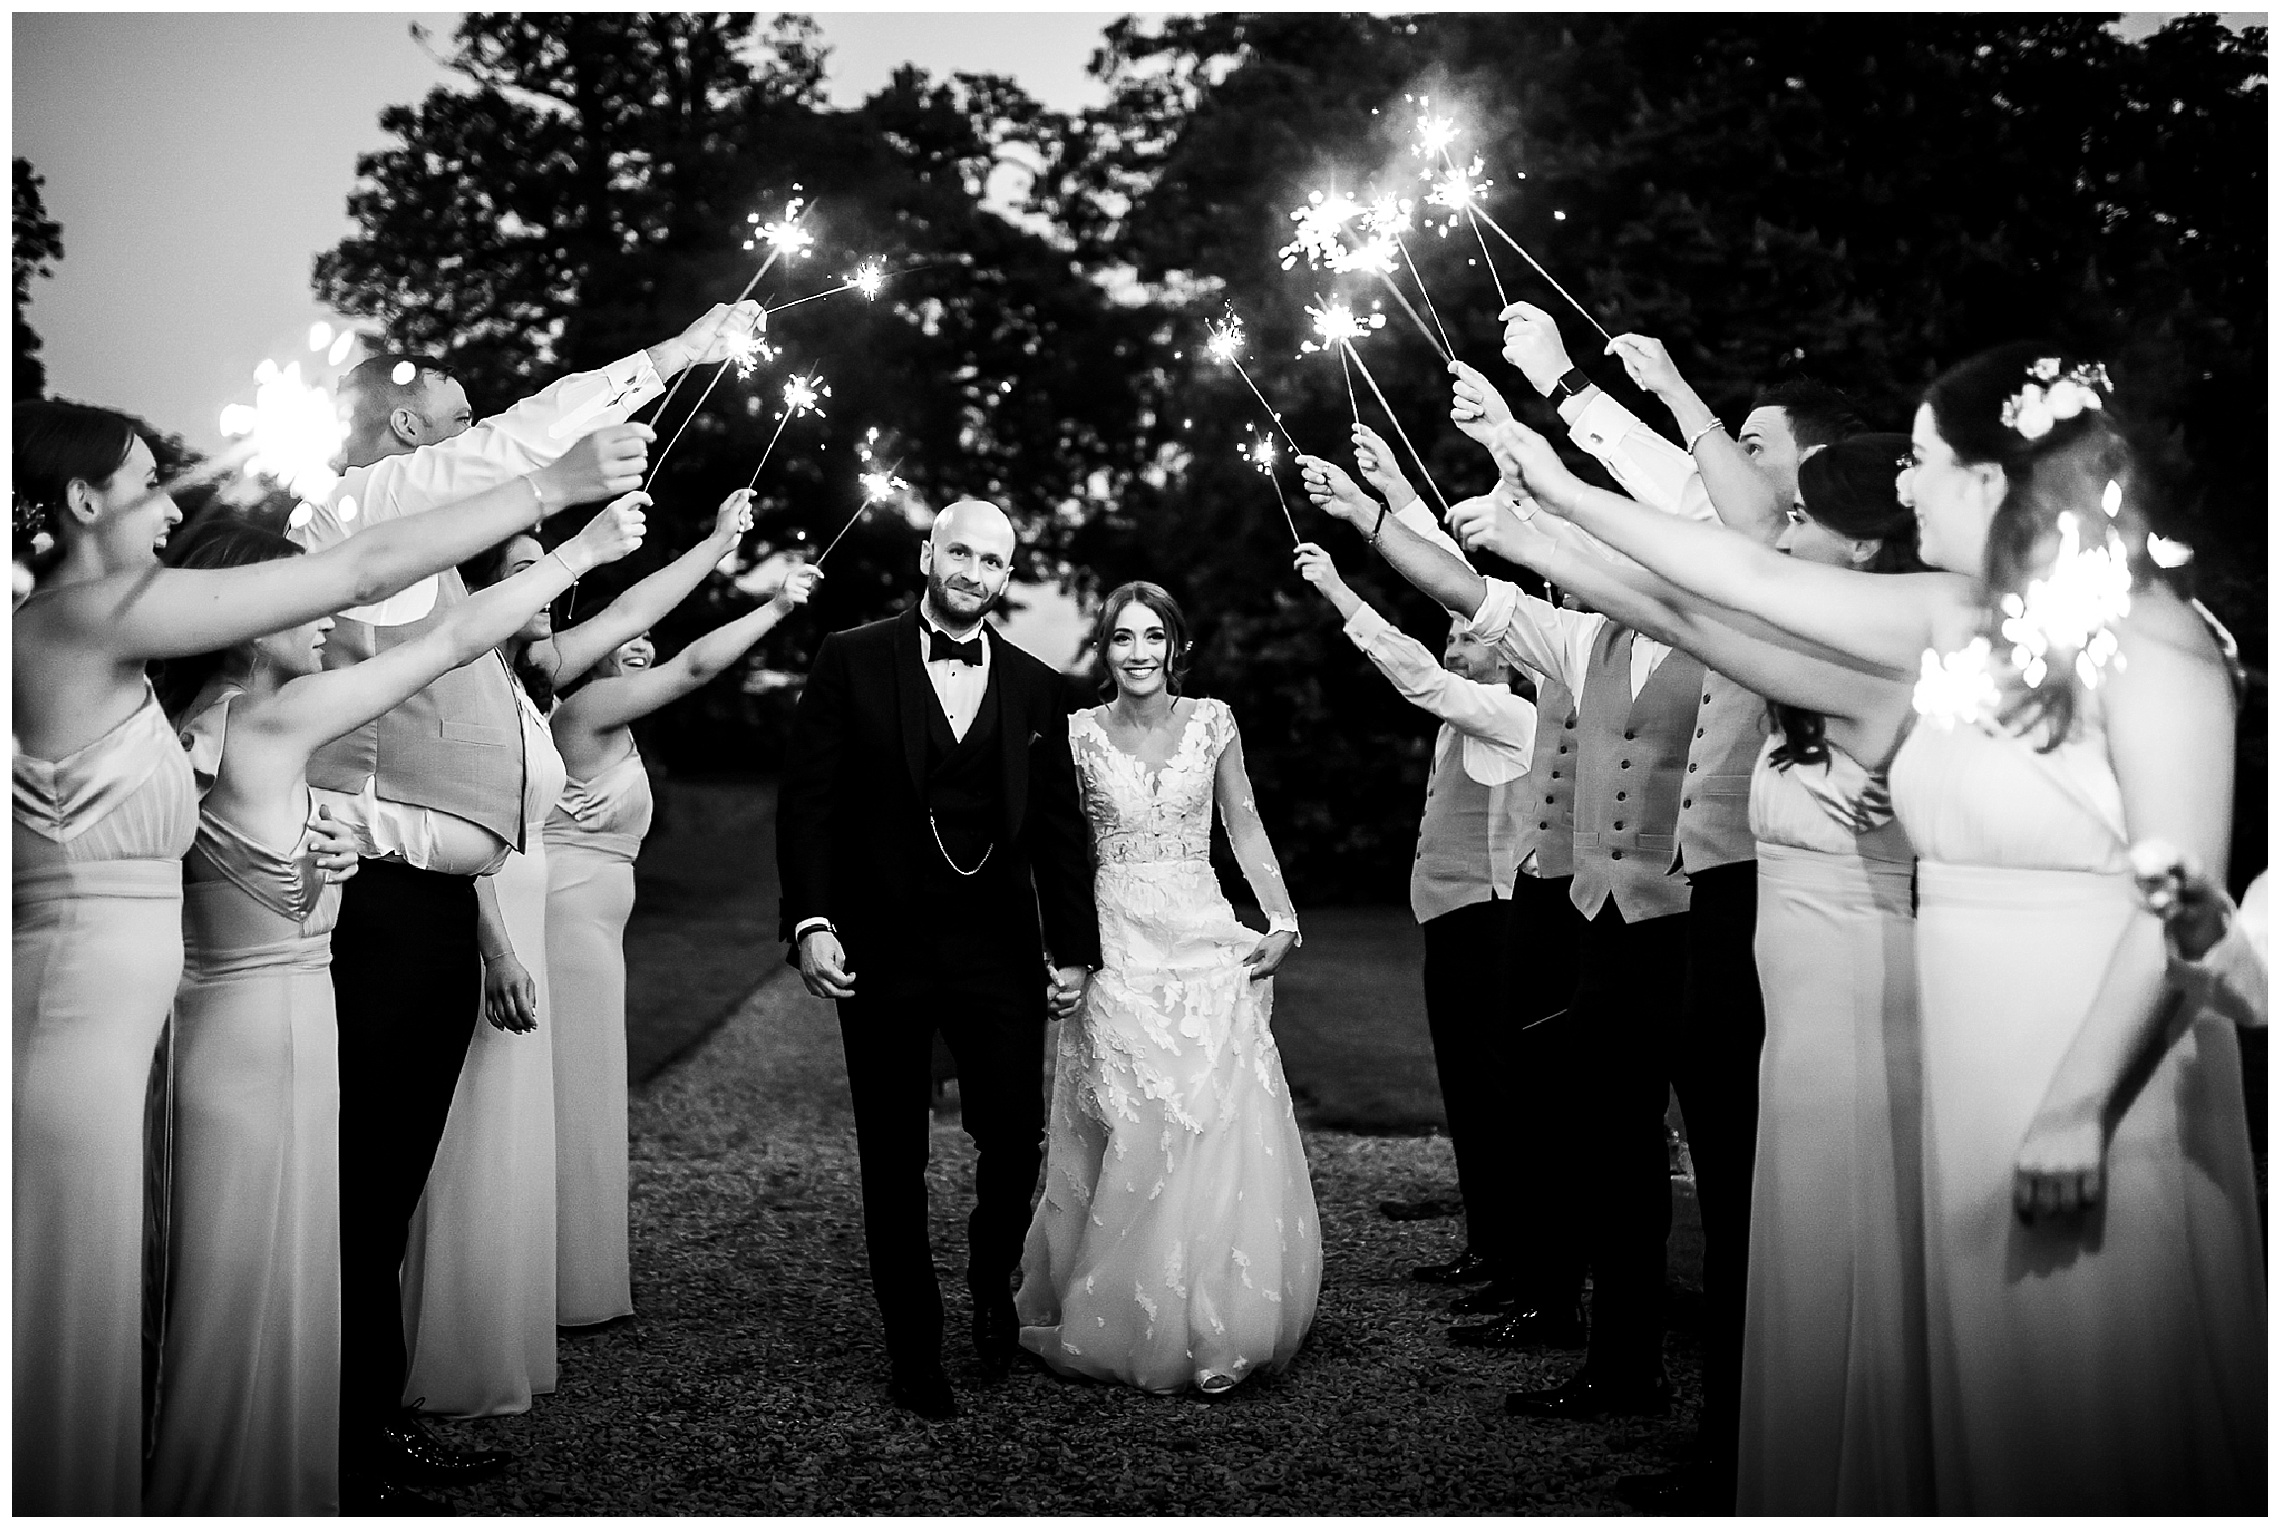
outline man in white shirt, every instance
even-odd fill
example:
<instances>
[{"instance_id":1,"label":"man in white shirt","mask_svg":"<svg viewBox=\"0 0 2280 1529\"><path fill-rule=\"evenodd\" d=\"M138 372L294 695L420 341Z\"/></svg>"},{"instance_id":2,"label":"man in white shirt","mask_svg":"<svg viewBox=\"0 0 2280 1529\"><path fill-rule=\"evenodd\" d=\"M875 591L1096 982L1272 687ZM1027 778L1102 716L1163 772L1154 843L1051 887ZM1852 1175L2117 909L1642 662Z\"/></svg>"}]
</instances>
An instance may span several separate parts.
<instances>
[{"instance_id":1,"label":"man in white shirt","mask_svg":"<svg viewBox=\"0 0 2280 1529\"><path fill-rule=\"evenodd\" d=\"M1514 1063L1504 1042L1512 1008L1507 983L1508 909L1534 799L1527 778L1536 745L1537 715L1533 702L1515 693L1513 666L1485 645L1452 635L1441 657L1394 626L1350 589L1319 545L1299 547L1296 566L1344 618L1344 634L1408 700L1440 719L1410 882L1411 907L1425 939L1424 980L1426 1010L1466 1223L1465 1247L1450 1263L1424 1266L1412 1275L1431 1283L1488 1282L1509 1285L1515 1239L1526 1235L1511 1199L1529 1166L1514 1153ZM1413 502L1400 513L1420 536L1442 538L1429 513Z\"/></svg>"},{"instance_id":2,"label":"man in white shirt","mask_svg":"<svg viewBox=\"0 0 2280 1529\"><path fill-rule=\"evenodd\" d=\"M474 884L539 828L523 820L521 732L511 677L494 654L444 676L387 715L325 746L309 763L311 794L358 839L362 871L345 884L331 954L341 1050L342 1356L341 1426L343 1512L418 1512L413 1487L448 1487L497 1471L508 1455L450 1450L401 1405L406 1370L399 1279L407 1232L442 1134L482 997ZM352 370L345 392L352 409L346 472L333 493L294 532L303 545L321 549L388 518L449 511L450 503L534 472L598 431L638 461L654 432L625 422L677 370L721 358L764 321L756 304L714 308L682 334L597 371L569 376L477 425L462 387L440 368L408 357L378 356ZM456 572L443 572L373 605L343 612L323 655L328 669L349 665L426 632L467 597ZM533 522L562 509L534 485Z\"/></svg>"}]
</instances>

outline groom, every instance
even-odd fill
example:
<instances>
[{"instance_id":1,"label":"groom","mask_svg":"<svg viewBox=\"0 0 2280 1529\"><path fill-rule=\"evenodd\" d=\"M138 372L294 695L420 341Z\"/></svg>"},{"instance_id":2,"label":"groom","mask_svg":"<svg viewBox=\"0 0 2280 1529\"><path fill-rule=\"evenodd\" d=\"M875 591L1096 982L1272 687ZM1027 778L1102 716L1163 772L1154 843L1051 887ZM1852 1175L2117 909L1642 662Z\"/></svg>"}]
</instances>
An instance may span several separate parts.
<instances>
[{"instance_id":1,"label":"groom","mask_svg":"<svg viewBox=\"0 0 2280 1529\"><path fill-rule=\"evenodd\" d=\"M1011 577L1015 532L994 504L966 499L941 512L919 557L927 589L917 610L828 637L818 653L794 721L779 798L778 850L783 932L810 992L837 1001L856 1124L870 1270L891 1363L890 1401L930 1419L957 1412L940 1360L942 1310L926 1223L932 1034L939 1029L957 1062L964 1127L978 1149L975 1206L968 1223L974 1342L988 1376L1002 1379L1019 1347L1010 1283L1020 1259L1043 1150L1042 1060L1045 1017L1073 1014L1100 956L1087 825L1082 815L1057 677L1045 664L999 637L982 619Z\"/></svg>"}]
</instances>

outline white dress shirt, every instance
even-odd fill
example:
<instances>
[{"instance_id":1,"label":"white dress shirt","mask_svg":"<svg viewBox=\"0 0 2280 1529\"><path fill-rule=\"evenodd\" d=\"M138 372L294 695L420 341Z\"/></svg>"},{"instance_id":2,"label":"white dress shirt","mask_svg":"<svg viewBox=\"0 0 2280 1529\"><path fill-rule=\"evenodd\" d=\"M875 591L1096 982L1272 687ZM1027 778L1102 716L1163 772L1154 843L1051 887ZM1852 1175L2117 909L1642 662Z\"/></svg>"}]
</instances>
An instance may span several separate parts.
<instances>
[{"instance_id":1,"label":"white dress shirt","mask_svg":"<svg viewBox=\"0 0 2280 1529\"><path fill-rule=\"evenodd\" d=\"M962 639L941 626L922 602L919 638L923 665L954 736L961 742L975 719L987 689L992 663L992 641L986 618ZM938 631L951 640L980 640L983 660L979 665L970 665L954 659L930 660L926 656L932 645L928 633Z\"/></svg>"},{"instance_id":2,"label":"white dress shirt","mask_svg":"<svg viewBox=\"0 0 2280 1529\"><path fill-rule=\"evenodd\" d=\"M375 523L433 510L509 482L557 460L590 430L625 421L634 410L662 391L663 382L645 350L596 371L570 375L453 438L348 470L323 505L292 536L311 551L327 548ZM416 868L465 875L491 874L504 864L511 847L494 833L456 815L378 797L375 779L368 777L360 793L312 788L312 795L355 835L362 857L399 859ZM425 618L435 607L438 576L432 575L370 606L344 610L342 617L376 626L405 625Z\"/></svg>"},{"instance_id":3,"label":"white dress shirt","mask_svg":"<svg viewBox=\"0 0 2280 1529\"><path fill-rule=\"evenodd\" d=\"M1484 602L1470 619L1456 626L1454 634L1494 645L1518 663L1559 683L1572 696L1582 696L1591 650L1609 619L1599 614L1567 610L1524 592L1508 581L1488 577ZM1636 632L1633 637L1629 676L1630 695L1634 700L1671 649L1666 645Z\"/></svg>"},{"instance_id":4,"label":"white dress shirt","mask_svg":"<svg viewBox=\"0 0 2280 1529\"><path fill-rule=\"evenodd\" d=\"M1436 759L1447 750L1452 737L1461 742L1465 774L1483 786L1500 787L1523 776L1530 768L1537 726L1535 705L1502 686L1472 681L1448 671L1425 644L1405 634L1365 603L1344 625L1345 635L1409 701L1443 721L1442 736L1436 748Z\"/></svg>"}]
</instances>

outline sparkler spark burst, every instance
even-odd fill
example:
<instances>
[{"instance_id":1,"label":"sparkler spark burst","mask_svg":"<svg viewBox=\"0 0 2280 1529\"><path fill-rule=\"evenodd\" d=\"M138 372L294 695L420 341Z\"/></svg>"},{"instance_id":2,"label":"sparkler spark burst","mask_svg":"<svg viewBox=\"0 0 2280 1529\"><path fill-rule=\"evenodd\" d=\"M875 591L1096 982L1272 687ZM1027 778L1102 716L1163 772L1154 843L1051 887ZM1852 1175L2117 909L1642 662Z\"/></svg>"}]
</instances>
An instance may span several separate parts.
<instances>
[{"instance_id":1,"label":"sparkler spark burst","mask_svg":"<svg viewBox=\"0 0 2280 1529\"><path fill-rule=\"evenodd\" d=\"M1966 647L1943 656L1928 648L1923 654L1919 680L1912 694L1913 709L1920 715L1950 730L1959 724L1974 725L1994 720L2001 695L1992 673L1992 646L1985 637L1975 637Z\"/></svg>"},{"instance_id":2,"label":"sparkler spark burst","mask_svg":"<svg viewBox=\"0 0 2280 1529\"><path fill-rule=\"evenodd\" d=\"M1241 320L1231 313L1223 321L1206 323L1208 338L1206 348L1213 359L1223 364L1234 364L1245 345Z\"/></svg>"},{"instance_id":3,"label":"sparkler spark burst","mask_svg":"<svg viewBox=\"0 0 2280 1529\"><path fill-rule=\"evenodd\" d=\"M855 290L866 300L874 299L883 285L885 273L882 262L874 258L862 262L847 280L847 285Z\"/></svg>"},{"instance_id":4,"label":"sparkler spark burst","mask_svg":"<svg viewBox=\"0 0 2280 1529\"><path fill-rule=\"evenodd\" d=\"M787 417L809 412L823 414L819 400L830 395L829 385L819 385L819 378L812 373L804 377L795 376L787 380L782 391Z\"/></svg>"},{"instance_id":5,"label":"sparkler spark burst","mask_svg":"<svg viewBox=\"0 0 2280 1529\"><path fill-rule=\"evenodd\" d=\"M1335 302L1319 305L1308 305L1307 310L1320 341L1302 341L1301 354L1324 350L1365 337L1369 332L1383 327L1385 320L1382 313L1372 312L1366 320L1357 318L1347 303Z\"/></svg>"},{"instance_id":6,"label":"sparkler spark burst","mask_svg":"<svg viewBox=\"0 0 2280 1529\"><path fill-rule=\"evenodd\" d=\"M1363 215L1364 222L1374 235L1389 238L1410 228L1414 203L1391 194L1375 198Z\"/></svg>"},{"instance_id":7,"label":"sparkler spark burst","mask_svg":"<svg viewBox=\"0 0 2280 1529\"><path fill-rule=\"evenodd\" d=\"M2083 547L2080 521L2072 512L2058 515L2059 549L2046 576L2030 581L2023 596L2016 592L2003 596L2001 634L2013 644L2011 659L2027 686L2038 689L2050 674L2050 660L2071 654L2073 671L2085 688L2095 688L2109 662L2120 668L2122 660L2113 627L2131 609L2131 580L2126 550L2119 535L2108 529L2098 546Z\"/></svg>"},{"instance_id":8,"label":"sparkler spark burst","mask_svg":"<svg viewBox=\"0 0 2280 1529\"><path fill-rule=\"evenodd\" d=\"M1449 209L1452 215L1469 210L1493 182L1480 176L1485 162L1477 153L1467 166L1458 167L1453 163L1437 178L1430 169L1422 173L1420 178L1432 182L1432 189L1425 198L1429 204Z\"/></svg>"},{"instance_id":9,"label":"sparkler spark burst","mask_svg":"<svg viewBox=\"0 0 2280 1529\"><path fill-rule=\"evenodd\" d=\"M1344 192L1325 193L1318 190L1308 193L1307 205L1292 211L1288 217L1298 225L1294 239L1278 251L1283 269L1291 269L1299 258L1304 257L1311 267L1331 265L1344 254L1340 235L1345 225L1363 212L1362 205Z\"/></svg>"},{"instance_id":10,"label":"sparkler spark burst","mask_svg":"<svg viewBox=\"0 0 2280 1529\"><path fill-rule=\"evenodd\" d=\"M745 241L744 248L751 251L759 241L771 245L777 255L788 261L795 259L813 246L814 238L798 224L806 199L794 196L786 205L784 217L776 222L761 222L758 214L747 215L756 226L754 239Z\"/></svg>"},{"instance_id":11,"label":"sparkler spark burst","mask_svg":"<svg viewBox=\"0 0 2280 1529\"><path fill-rule=\"evenodd\" d=\"M1251 442L1237 447L1238 454L1245 462L1264 475L1272 476L1277 453L1272 437L1259 434L1255 426L1247 427L1253 436Z\"/></svg>"},{"instance_id":12,"label":"sparkler spark burst","mask_svg":"<svg viewBox=\"0 0 2280 1529\"><path fill-rule=\"evenodd\" d=\"M1386 275L1394 271L1399 249L1394 234L1387 232L1378 234L1352 249L1343 251L1329 263L1332 270L1341 273L1364 273Z\"/></svg>"},{"instance_id":13,"label":"sparkler spark burst","mask_svg":"<svg viewBox=\"0 0 2280 1529\"><path fill-rule=\"evenodd\" d=\"M772 359L774 352L758 334L739 336L730 336L724 339L723 344L728 353L725 359L736 366L739 378L749 378L756 366Z\"/></svg>"},{"instance_id":14,"label":"sparkler spark burst","mask_svg":"<svg viewBox=\"0 0 2280 1529\"><path fill-rule=\"evenodd\" d=\"M244 439L248 449L244 464L245 471L272 477L303 499L323 500L340 478L332 465L347 440L347 421L329 389L303 381L298 360L282 368L265 359L255 371L256 391L254 404L234 404L222 409L218 425L225 436Z\"/></svg>"}]
</instances>

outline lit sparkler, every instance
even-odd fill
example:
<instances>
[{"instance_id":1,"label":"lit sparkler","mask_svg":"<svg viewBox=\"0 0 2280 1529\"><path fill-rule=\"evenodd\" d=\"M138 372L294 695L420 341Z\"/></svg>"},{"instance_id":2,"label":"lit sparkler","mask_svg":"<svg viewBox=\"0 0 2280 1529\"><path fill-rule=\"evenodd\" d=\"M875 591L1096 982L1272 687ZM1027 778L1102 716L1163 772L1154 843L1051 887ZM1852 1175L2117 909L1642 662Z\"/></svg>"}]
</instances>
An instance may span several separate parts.
<instances>
[{"instance_id":1,"label":"lit sparkler","mask_svg":"<svg viewBox=\"0 0 2280 1529\"><path fill-rule=\"evenodd\" d=\"M856 511L815 560L819 567L852 528L876 504L901 498L909 492L911 485L895 473L894 466L879 469L874 449L879 433L874 425L857 448L859 458L867 465L857 476L863 497Z\"/></svg>"},{"instance_id":2,"label":"lit sparkler","mask_svg":"<svg viewBox=\"0 0 2280 1529\"><path fill-rule=\"evenodd\" d=\"M1217 361L1232 366L1250 389L1274 425L1290 443L1294 451L1303 451L1284 425L1279 414L1268 403L1239 358L1245 343L1241 320L1229 309L1223 321L1207 323L1207 351Z\"/></svg>"},{"instance_id":3,"label":"lit sparkler","mask_svg":"<svg viewBox=\"0 0 2280 1529\"><path fill-rule=\"evenodd\" d=\"M1494 231L1604 338L1612 342L1612 335L1543 265L1481 206L1481 195L1492 182L1478 179L1483 163L1477 153L1467 169L1458 168L1450 148L1458 134L1453 117L1433 117L1429 110L1429 98L1413 97L1421 111L1417 119L1419 135L1412 149L1428 163L1419 178L1435 184L1428 201L1451 210L1450 224L1460 210L1472 225L1501 298L1505 293L1481 232L1481 224ZM1437 181L1432 163L1437 159L1445 171ZM1446 237L1447 224L1440 231Z\"/></svg>"},{"instance_id":4,"label":"lit sparkler","mask_svg":"<svg viewBox=\"0 0 2280 1529\"><path fill-rule=\"evenodd\" d=\"M734 300L723 310L719 323L725 323L729 311L747 298L779 258L785 258L785 251L772 236L766 236L770 245L770 252ZM816 204L796 195L786 205L785 218L779 223L767 225L768 230L781 230L787 227L797 230ZM652 423L663 418L668 411L672 402L694 368L685 369L675 377L652 417ZM651 467L650 480L654 480L656 472L688 423L686 418ZM716 370L705 391L691 412L692 417L719 378L732 356L725 359ZM756 225L761 221L758 213L748 214L749 221ZM755 249L755 242L747 239L743 248L748 251ZM800 236L812 244L812 238L800 231ZM708 333L706 344L719 331ZM794 191L802 189L795 183Z\"/></svg>"},{"instance_id":5,"label":"lit sparkler","mask_svg":"<svg viewBox=\"0 0 2280 1529\"><path fill-rule=\"evenodd\" d=\"M348 437L345 416L329 389L303 380L298 360L282 368L266 359L256 368L256 400L251 404L233 404L220 411L220 433L242 441L244 471L273 478L302 499L323 500L340 478L333 465Z\"/></svg>"},{"instance_id":6,"label":"lit sparkler","mask_svg":"<svg viewBox=\"0 0 2280 1529\"><path fill-rule=\"evenodd\" d=\"M864 261L838 285L767 309L770 315L845 292L854 291L867 301L874 300L890 275L876 257Z\"/></svg>"},{"instance_id":7,"label":"lit sparkler","mask_svg":"<svg viewBox=\"0 0 2280 1529\"><path fill-rule=\"evenodd\" d=\"M1249 445L1239 445L1237 449L1239 456L1268 480L1273 487L1295 544L1302 541L1289 505L1275 472L1277 453L1273 437L1260 433L1255 425L1246 427L1253 437Z\"/></svg>"},{"instance_id":8,"label":"lit sparkler","mask_svg":"<svg viewBox=\"0 0 2280 1529\"><path fill-rule=\"evenodd\" d=\"M784 405L777 425L755 468L747 489L755 487L760 473L789 422L793 417L812 412L822 416L821 399L830 396L830 388L812 372L806 376L793 376L784 383L782 393Z\"/></svg>"},{"instance_id":9,"label":"lit sparkler","mask_svg":"<svg viewBox=\"0 0 2280 1529\"><path fill-rule=\"evenodd\" d=\"M1391 277L1397 261L1409 259L1400 233L1410 226L1411 203L1393 195L1375 196L1367 206L1344 192L1309 192L1307 203L1288 215L1298 226L1294 240L1277 252L1286 271L1304 257L1310 267L1345 274L1361 273L1378 277L1444 362L1452 356L1444 332L1437 337ZM1344 230L1358 218L1368 234L1352 246L1345 243ZM1419 292L1424 293L1422 278L1418 278Z\"/></svg>"},{"instance_id":10,"label":"lit sparkler","mask_svg":"<svg viewBox=\"0 0 2280 1529\"><path fill-rule=\"evenodd\" d=\"M2080 519L2069 511L2057 515L2059 547L2046 576L2030 580L2024 593L2007 593L2000 602L2002 636L2013 645L2010 659L2029 688L2040 688L2051 671L2051 661L2072 658L2072 672L2085 688L2096 688L2107 665L2124 666L2114 627L2131 609L2131 578L2126 550L2119 535L2109 528L2096 546L2083 547Z\"/></svg>"},{"instance_id":11,"label":"lit sparkler","mask_svg":"<svg viewBox=\"0 0 2280 1529\"><path fill-rule=\"evenodd\" d=\"M1318 304L1308 308L1322 343L1302 342L1302 352L1338 347L1342 363L1349 361L1366 381L1445 514L1449 504L1369 369L1353 342L1384 323L1383 315L1373 313L1367 323L1355 317L1345 303ZM1354 402L1355 419L1359 423L1358 402ZM1352 400L1351 378L1347 382Z\"/></svg>"}]
</instances>

